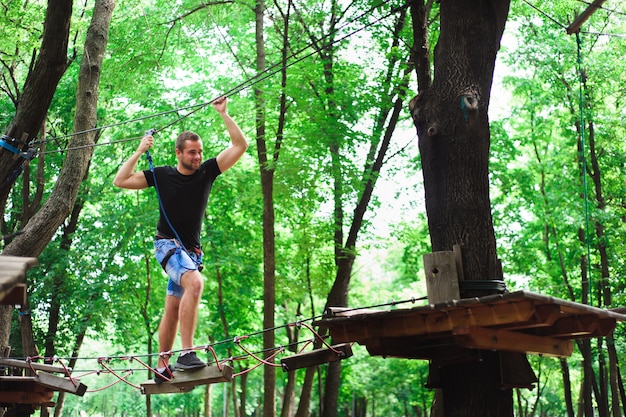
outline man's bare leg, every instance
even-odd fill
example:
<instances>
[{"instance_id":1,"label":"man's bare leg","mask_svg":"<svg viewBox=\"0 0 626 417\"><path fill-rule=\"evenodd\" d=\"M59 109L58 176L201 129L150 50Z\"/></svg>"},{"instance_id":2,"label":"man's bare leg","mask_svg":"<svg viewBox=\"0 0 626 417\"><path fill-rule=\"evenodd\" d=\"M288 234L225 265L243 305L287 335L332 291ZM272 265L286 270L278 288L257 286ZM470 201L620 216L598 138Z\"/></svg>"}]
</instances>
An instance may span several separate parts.
<instances>
[{"instance_id":1,"label":"man's bare leg","mask_svg":"<svg viewBox=\"0 0 626 417\"><path fill-rule=\"evenodd\" d=\"M159 330L159 353L168 352L172 349L178 329L179 315L179 309L181 302L179 298L167 294L165 304L165 311L160 323ZM159 356L157 368L162 369L168 366L169 361L169 357L165 357Z\"/></svg>"},{"instance_id":2,"label":"man's bare leg","mask_svg":"<svg viewBox=\"0 0 626 417\"><path fill-rule=\"evenodd\" d=\"M180 301L179 311L178 309L181 338L181 343L184 351L193 347L193 343L195 332L197 325L199 306L203 290L204 283L201 274L196 270L185 272L181 278L181 285L184 289L183 295Z\"/></svg>"}]
</instances>

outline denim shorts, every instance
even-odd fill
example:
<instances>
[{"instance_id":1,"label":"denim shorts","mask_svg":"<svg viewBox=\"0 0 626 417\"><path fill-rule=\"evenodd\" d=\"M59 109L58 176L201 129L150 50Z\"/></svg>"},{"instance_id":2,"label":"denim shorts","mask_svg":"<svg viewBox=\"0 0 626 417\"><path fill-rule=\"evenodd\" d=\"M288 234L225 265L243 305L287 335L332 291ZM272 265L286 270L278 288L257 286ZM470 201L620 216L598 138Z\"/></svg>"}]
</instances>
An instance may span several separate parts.
<instances>
[{"instance_id":1,"label":"denim shorts","mask_svg":"<svg viewBox=\"0 0 626 417\"><path fill-rule=\"evenodd\" d=\"M157 239L154 241L155 253L155 257L160 264L170 250L177 249L169 259L165 267L165 271L169 277L167 291L167 295L171 295L181 299L184 290L181 286L181 277L186 272L198 269L196 262L197 256L194 252L188 253L188 251L181 249L174 240L168 239Z\"/></svg>"}]
</instances>

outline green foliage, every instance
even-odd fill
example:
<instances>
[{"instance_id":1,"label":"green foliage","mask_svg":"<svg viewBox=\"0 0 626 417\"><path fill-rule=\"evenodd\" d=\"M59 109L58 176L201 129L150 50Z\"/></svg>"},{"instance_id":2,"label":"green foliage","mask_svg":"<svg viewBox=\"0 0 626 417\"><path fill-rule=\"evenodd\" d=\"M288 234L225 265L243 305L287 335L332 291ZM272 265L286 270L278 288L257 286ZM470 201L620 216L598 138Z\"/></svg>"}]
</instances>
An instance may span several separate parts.
<instances>
[{"instance_id":1,"label":"green foliage","mask_svg":"<svg viewBox=\"0 0 626 417\"><path fill-rule=\"evenodd\" d=\"M223 125L208 102L228 91L230 113L251 140L250 149L239 164L216 180L207 211L203 235L205 284L197 336L198 345L213 343L220 358L242 355L233 363L237 372L257 365L230 338L254 334L243 342L250 351L261 351L263 258L260 169L273 169L276 234L277 320L286 324L321 314L336 272L333 238L333 170L329 148L332 143L340 147L344 228L348 228L364 184L363 170L380 141L386 116L409 57L412 32L407 23L399 47L389 43L394 17L387 3L353 2L343 12L343 26L330 27L328 3L307 1L291 11L289 34L289 58L287 85L279 84L281 35L284 4L268 4L266 42L268 63L274 68L256 81L253 3L198 4L190 1L128 2L117 5L102 73L98 110L100 137L79 196L84 203L75 232L64 224L39 259L40 266L29 272L29 293L36 343L43 354L53 302L60 302L59 328L53 336L56 356L70 357L81 334L88 335L80 357L156 353L156 333L162 310L166 278L153 256L152 242L158 207L153 189L136 192L114 189L112 177L149 127L159 128L152 154L157 164L174 164L173 141L179 130L195 130L202 136L206 155L213 156L229 144ZM579 117L577 44L560 26L520 4L514 4L509 25L518 39L501 55L509 73L504 84L513 95L505 116L491 122L491 172L493 216L508 286L567 298L571 297L562 277L568 277L575 300L583 298L579 264L587 250L578 233L586 225L576 128ZM361 234L350 292L350 306L365 306L423 297L421 255L430 251L427 224L421 208L419 161L409 114L402 114L401 127L396 132ZM624 44L616 39L582 33L582 62L586 75L584 119L594 121L595 144L601 166L604 207L597 206L593 189L587 188L591 220L603 223L611 268L609 280L615 306L624 305L626 263L623 245L625 208L623 118ZM433 393L424 388L429 366L423 361L372 358L358 345L354 357L344 361L340 397L341 415L350 415L353 400L366 398L368 415L427 415ZM16 92L24 82L33 49L37 49L45 10L40 3L6 3L0 40L4 80L0 116L7 126L15 110ZM31 199L40 185L45 199L54 187L71 133L81 47L90 11L77 7L73 24L76 56L59 85L46 121L47 137L38 160L45 168L43 183L32 175L28 180ZM66 412L93 415L144 415L143 397L134 387L121 383L97 393L67 397ZM286 93L288 110L280 158L269 167L257 167L253 105L254 87L263 90L267 105L267 144L275 145L280 93ZM520 391L520 402L547 415L564 414L558 362L532 357L533 369L539 370L541 393ZM202 388L188 394L152 397L153 415L199 415L204 410ZM3 228L18 230L25 207L21 184L15 187L6 208ZM248 374L247 416L259 410L262 373L257 369ZM580 7L580 1L560 1L535 4L562 21ZM601 9L588 24L589 32L614 29L614 18ZM313 52L312 35L327 54L332 46L332 92L324 69L331 61ZM103 372L84 379L90 389L103 387L115 381ZM146 370L121 360L115 366L136 368L130 380L137 384L148 378ZM432 12L429 42L434 45L438 32L438 4ZM623 325L615 330L616 350L623 356L626 337ZM211 396L215 411L222 408L224 391L220 385ZM287 326L277 329L277 345L288 345ZM592 250L592 281L598 281L598 254ZM96 360L77 363L77 369L99 368ZM575 357L570 363L574 380L580 380ZM305 328L298 330L300 342L313 337ZM279 372L277 390L283 391L287 378ZM297 372L299 390L305 371ZM390 206L402 203L400 215ZM311 407L320 403L316 393Z\"/></svg>"}]
</instances>

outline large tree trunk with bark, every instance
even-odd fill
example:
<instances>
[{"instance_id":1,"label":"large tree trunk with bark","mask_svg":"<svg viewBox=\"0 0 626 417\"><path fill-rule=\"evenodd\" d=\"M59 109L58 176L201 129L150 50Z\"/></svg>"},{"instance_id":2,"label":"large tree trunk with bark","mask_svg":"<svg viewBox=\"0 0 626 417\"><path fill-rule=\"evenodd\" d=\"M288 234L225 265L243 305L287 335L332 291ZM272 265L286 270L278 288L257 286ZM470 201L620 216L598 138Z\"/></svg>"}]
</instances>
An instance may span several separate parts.
<instances>
[{"instance_id":1,"label":"large tree trunk with bark","mask_svg":"<svg viewBox=\"0 0 626 417\"><path fill-rule=\"evenodd\" d=\"M72 8L72 0L50 0L46 14L41 50L32 71L28 75L16 110L16 114L7 131L7 136L27 143L34 139L42 126L57 85L68 65L67 54L67 49ZM21 157L15 158L13 153L1 147L0 152L0 178L2 186L0 190L0 225L3 220L5 208L10 190L15 181L14 174L25 160ZM10 331L11 314L14 309L9 306L0 306L0 347L7 347ZM8 247L4 251L4 255L33 256L40 254L33 251L29 253L23 253L18 250L11 252ZM15 144L18 149L24 150L28 146Z\"/></svg>"},{"instance_id":2,"label":"large tree trunk with bark","mask_svg":"<svg viewBox=\"0 0 626 417\"><path fill-rule=\"evenodd\" d=\"M100 0L95 3L94 13L85 44L85 52L80 69L74 125L74 132L90 131L86 133L78 133L72 137L69 147L74 149L69 150L51 196L25 226L22 234L16 237L3 251L5 255L37 257L49 243L58 228L71 212L78 193L79 187L86 174L93 151L93 146L97 132L91 129L96 128L96 113L100 68L107 43L109 24L115 4L113 0ZM4 345L8 339L8 330L5 338L0 340ZM5 322L10 324L10 311Z\"/></svg>"},{"instance_id":3,"label":"large tree trunk with bark","mask_svg":"<svg viewBox=\"0 0 626 417\"><path fill-rule=\"evenodd\" d=\"M49 0L44 25L44 29L41 47L38 57L32 70L28 75L16 110L16 114L8 128L6 134L10 137L26 143L15 146L22 150L26 150L28 142L34 139L43 125L49 107L60 79L67 69L68 63L67 51L72 7L72 0ZM22 157L15 159L13 153L3 148L0 151L0 179L8 178L23 161ZM3 214L10 189L14 182L14 178L8 183L4 183L0 191L0 209Z\"/></svg>"},{"instance_id":4,"label":"large tree trunk with bark","mask_svg":"<svg viewBox=\"0 0 626 417\"><path fill-rule=\"evenodd\" d=\"M447 0L440 3L440 33L434 56L434 77L431 85L421 86L419 95L412 100L409 107L418 133L424 179L425 201L432 247L432 251L449 251L457 244L462 246L464 280L500 279L489 194L489 159L490 137L488 111L495 61L510 6L509 0ZM512 389L500 389L498 353L480 352L478 359L441 368L442 409L436 410L438 415L461 417L466 416L513 416ZM417 79L428 79L421 72ZM466 296L484 295L466 292Z\"/></svg>"}]
</instances>

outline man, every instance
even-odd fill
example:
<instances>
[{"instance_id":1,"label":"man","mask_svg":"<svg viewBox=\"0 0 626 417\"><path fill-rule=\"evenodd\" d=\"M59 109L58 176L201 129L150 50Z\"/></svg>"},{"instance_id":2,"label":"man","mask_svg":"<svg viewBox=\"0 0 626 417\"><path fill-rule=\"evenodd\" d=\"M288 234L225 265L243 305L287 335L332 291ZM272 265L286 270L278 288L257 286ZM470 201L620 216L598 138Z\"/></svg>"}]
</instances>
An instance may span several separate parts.
<instances>
[{"instance_id":1,"label":"man","mask_svg":"<svg viewBox=\"0 0 626 417\"><path fill-rule=\"evenodd\" d=\"M197 322L199 305L203 289L203 279L200 273L201 267L200 233L204 214L213 182L216 177L233 166L247 150L248 143L237 123L228 115L226 96L211 103L224 121L231 140L231 146L221 152L215 157L202 162L203 148L200 137L193 132L182 132L177 139L175 151L178 162L176 167L162 166L152 170L136 171L136 166L140 157L153 146L154 138L150 135L144 136L136 151L119 169L114 180L114 186L127 189L143 189L153 185L157 187L161 210L155 240L155 255L169 277L164 313L159 328L159 352L168 352L172 349L177 332L180 327L182 350L174 367L169 365L169 356L159 355L155 382L160 383L171 377L173 369L192 369L206 366L192 349Z\"/></svg>"}]
</instances>

